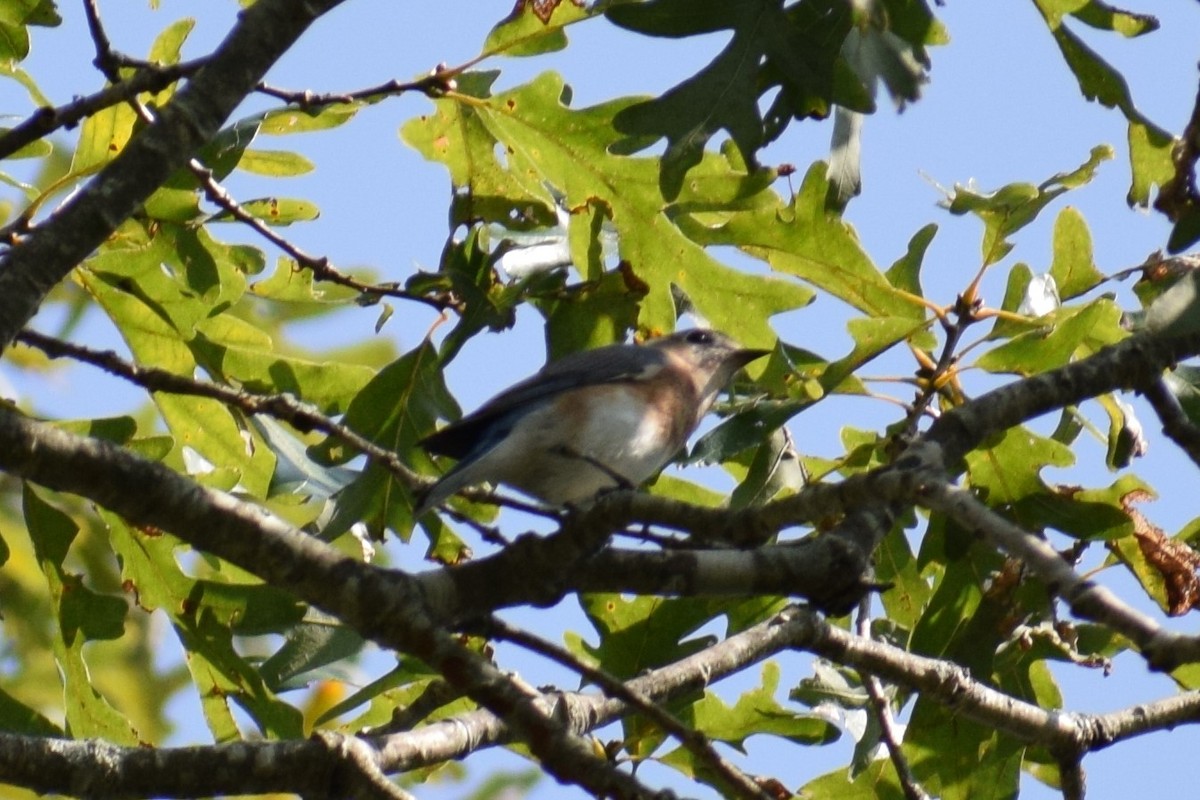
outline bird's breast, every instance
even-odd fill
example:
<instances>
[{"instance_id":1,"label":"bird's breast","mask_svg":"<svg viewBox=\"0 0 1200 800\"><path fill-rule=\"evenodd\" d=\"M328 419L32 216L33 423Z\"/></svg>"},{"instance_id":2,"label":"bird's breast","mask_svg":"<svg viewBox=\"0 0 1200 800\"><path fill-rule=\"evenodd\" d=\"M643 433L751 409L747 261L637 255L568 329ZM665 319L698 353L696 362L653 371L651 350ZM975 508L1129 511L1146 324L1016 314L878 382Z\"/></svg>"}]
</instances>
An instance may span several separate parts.
<instances>
[{"instance_id":1,"label":"bird's breast","mask_svg":"<svg viewBox=\"0 0 1200 800\"><path fill-rule=\"evenodd\" d=\"M605 489L638 485L654 474L682 448L694 425L696 410L688 395L658 390L652 385L632 383L591 386L569 391L521 418L505 442L514 446L513 451L493 460L503 471L494 478L551 503L560 504L584 501Z\"/></svg>"}]
</instances>

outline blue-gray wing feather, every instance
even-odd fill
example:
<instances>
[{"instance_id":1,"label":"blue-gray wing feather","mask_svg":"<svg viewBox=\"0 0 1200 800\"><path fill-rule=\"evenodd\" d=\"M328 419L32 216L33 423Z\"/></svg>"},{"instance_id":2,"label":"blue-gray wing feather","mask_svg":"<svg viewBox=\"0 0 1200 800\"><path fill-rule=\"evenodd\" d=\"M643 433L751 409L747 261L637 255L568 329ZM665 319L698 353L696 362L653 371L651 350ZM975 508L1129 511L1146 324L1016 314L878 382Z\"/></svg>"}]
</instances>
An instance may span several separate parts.
<instances>
[{"instance_id":1,"label":"blue-gray wing feather","mask_svg":"<svg viewBox=\"0 0 1200 800\"><path fill-rule=\"evenodd\" d=\"M485 452L504 438L520 418L564 391L585 386L632 380L665 363L665 355L656 348L614 345L573 354L551 363L529 379L516 384L485 403L479 409L422 440L421 444L428 452L462 460Z\"/></svg>"}]
</instances>

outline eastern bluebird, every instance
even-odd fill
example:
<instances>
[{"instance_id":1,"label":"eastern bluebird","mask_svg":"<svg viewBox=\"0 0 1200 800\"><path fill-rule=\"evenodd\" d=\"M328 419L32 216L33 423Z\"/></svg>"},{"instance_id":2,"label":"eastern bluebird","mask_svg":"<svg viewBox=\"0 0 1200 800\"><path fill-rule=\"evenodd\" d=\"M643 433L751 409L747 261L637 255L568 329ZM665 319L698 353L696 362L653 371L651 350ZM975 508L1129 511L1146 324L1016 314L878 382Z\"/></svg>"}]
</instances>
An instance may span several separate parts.
<instances>
[{"instance_id":1,"label":"eastern bluebird","mask_svg":"<svg viewBox=\"0 0 1200 800\"><path fill-rule=\"evenodd\" d=\"M644 345L619 344L577 353L546 365L537 374L494 397L476 411L421 441L428 453L458 458L458 463L431 488L414 511L418 517L464 488L485 482L507 484L550 505L561 506L586 501L605 489L635 487L653 475L681 450L718 394L738 369L771 351L741 348L728 337L714 330L692 329L650 341Z\"/></svg>"}]
</instances>

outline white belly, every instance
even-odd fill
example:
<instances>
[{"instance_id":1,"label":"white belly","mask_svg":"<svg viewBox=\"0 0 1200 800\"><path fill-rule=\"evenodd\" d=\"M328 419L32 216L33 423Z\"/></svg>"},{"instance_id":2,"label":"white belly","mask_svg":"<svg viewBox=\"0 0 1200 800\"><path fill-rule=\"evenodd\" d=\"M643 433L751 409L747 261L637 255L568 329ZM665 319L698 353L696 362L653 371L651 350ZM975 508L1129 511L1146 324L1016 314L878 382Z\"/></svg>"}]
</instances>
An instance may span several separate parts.
<instances>
[{"instance_id":1,"label":"white belly","mask_svg":"<svg viewBox=\"0 0 1200 800\"><path fill-rule=\"evenodd\" d=\"M585 407L569 394L558 403L533 411L519 421L507 439L485 457L492 478L552 504L579 503L606 489L637 486L656 473L683 445L689 429L663 414L648 414L641 396L623 384L592 388L586 395L591 405ZM568 407L577 413L562 413Z\"/></svg>"}]
</instances>

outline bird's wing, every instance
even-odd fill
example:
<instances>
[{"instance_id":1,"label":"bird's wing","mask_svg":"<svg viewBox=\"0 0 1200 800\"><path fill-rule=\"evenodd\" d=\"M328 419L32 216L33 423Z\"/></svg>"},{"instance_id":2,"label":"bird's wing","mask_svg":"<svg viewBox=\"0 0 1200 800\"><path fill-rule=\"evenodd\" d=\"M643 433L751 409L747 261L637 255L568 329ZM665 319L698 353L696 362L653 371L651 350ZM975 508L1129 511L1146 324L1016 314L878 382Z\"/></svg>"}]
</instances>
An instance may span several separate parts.
<instances>
[{"instance_id":1,"label":"bird's wing","mask_svg":"<svg viewBox=\"0 0 1200 800\"><path fill-rule=\"evenodd\" d=\"M477 449L488 447L502 439L521 416L564 391L581 387L648 377L663 368L666 359L660 351L654 348L614 345L570 355L549 364L533 376L516 384L493 398L472 413L423 439L420 444L430 453L461 459Z\"/></svg>"}]
</instances>

